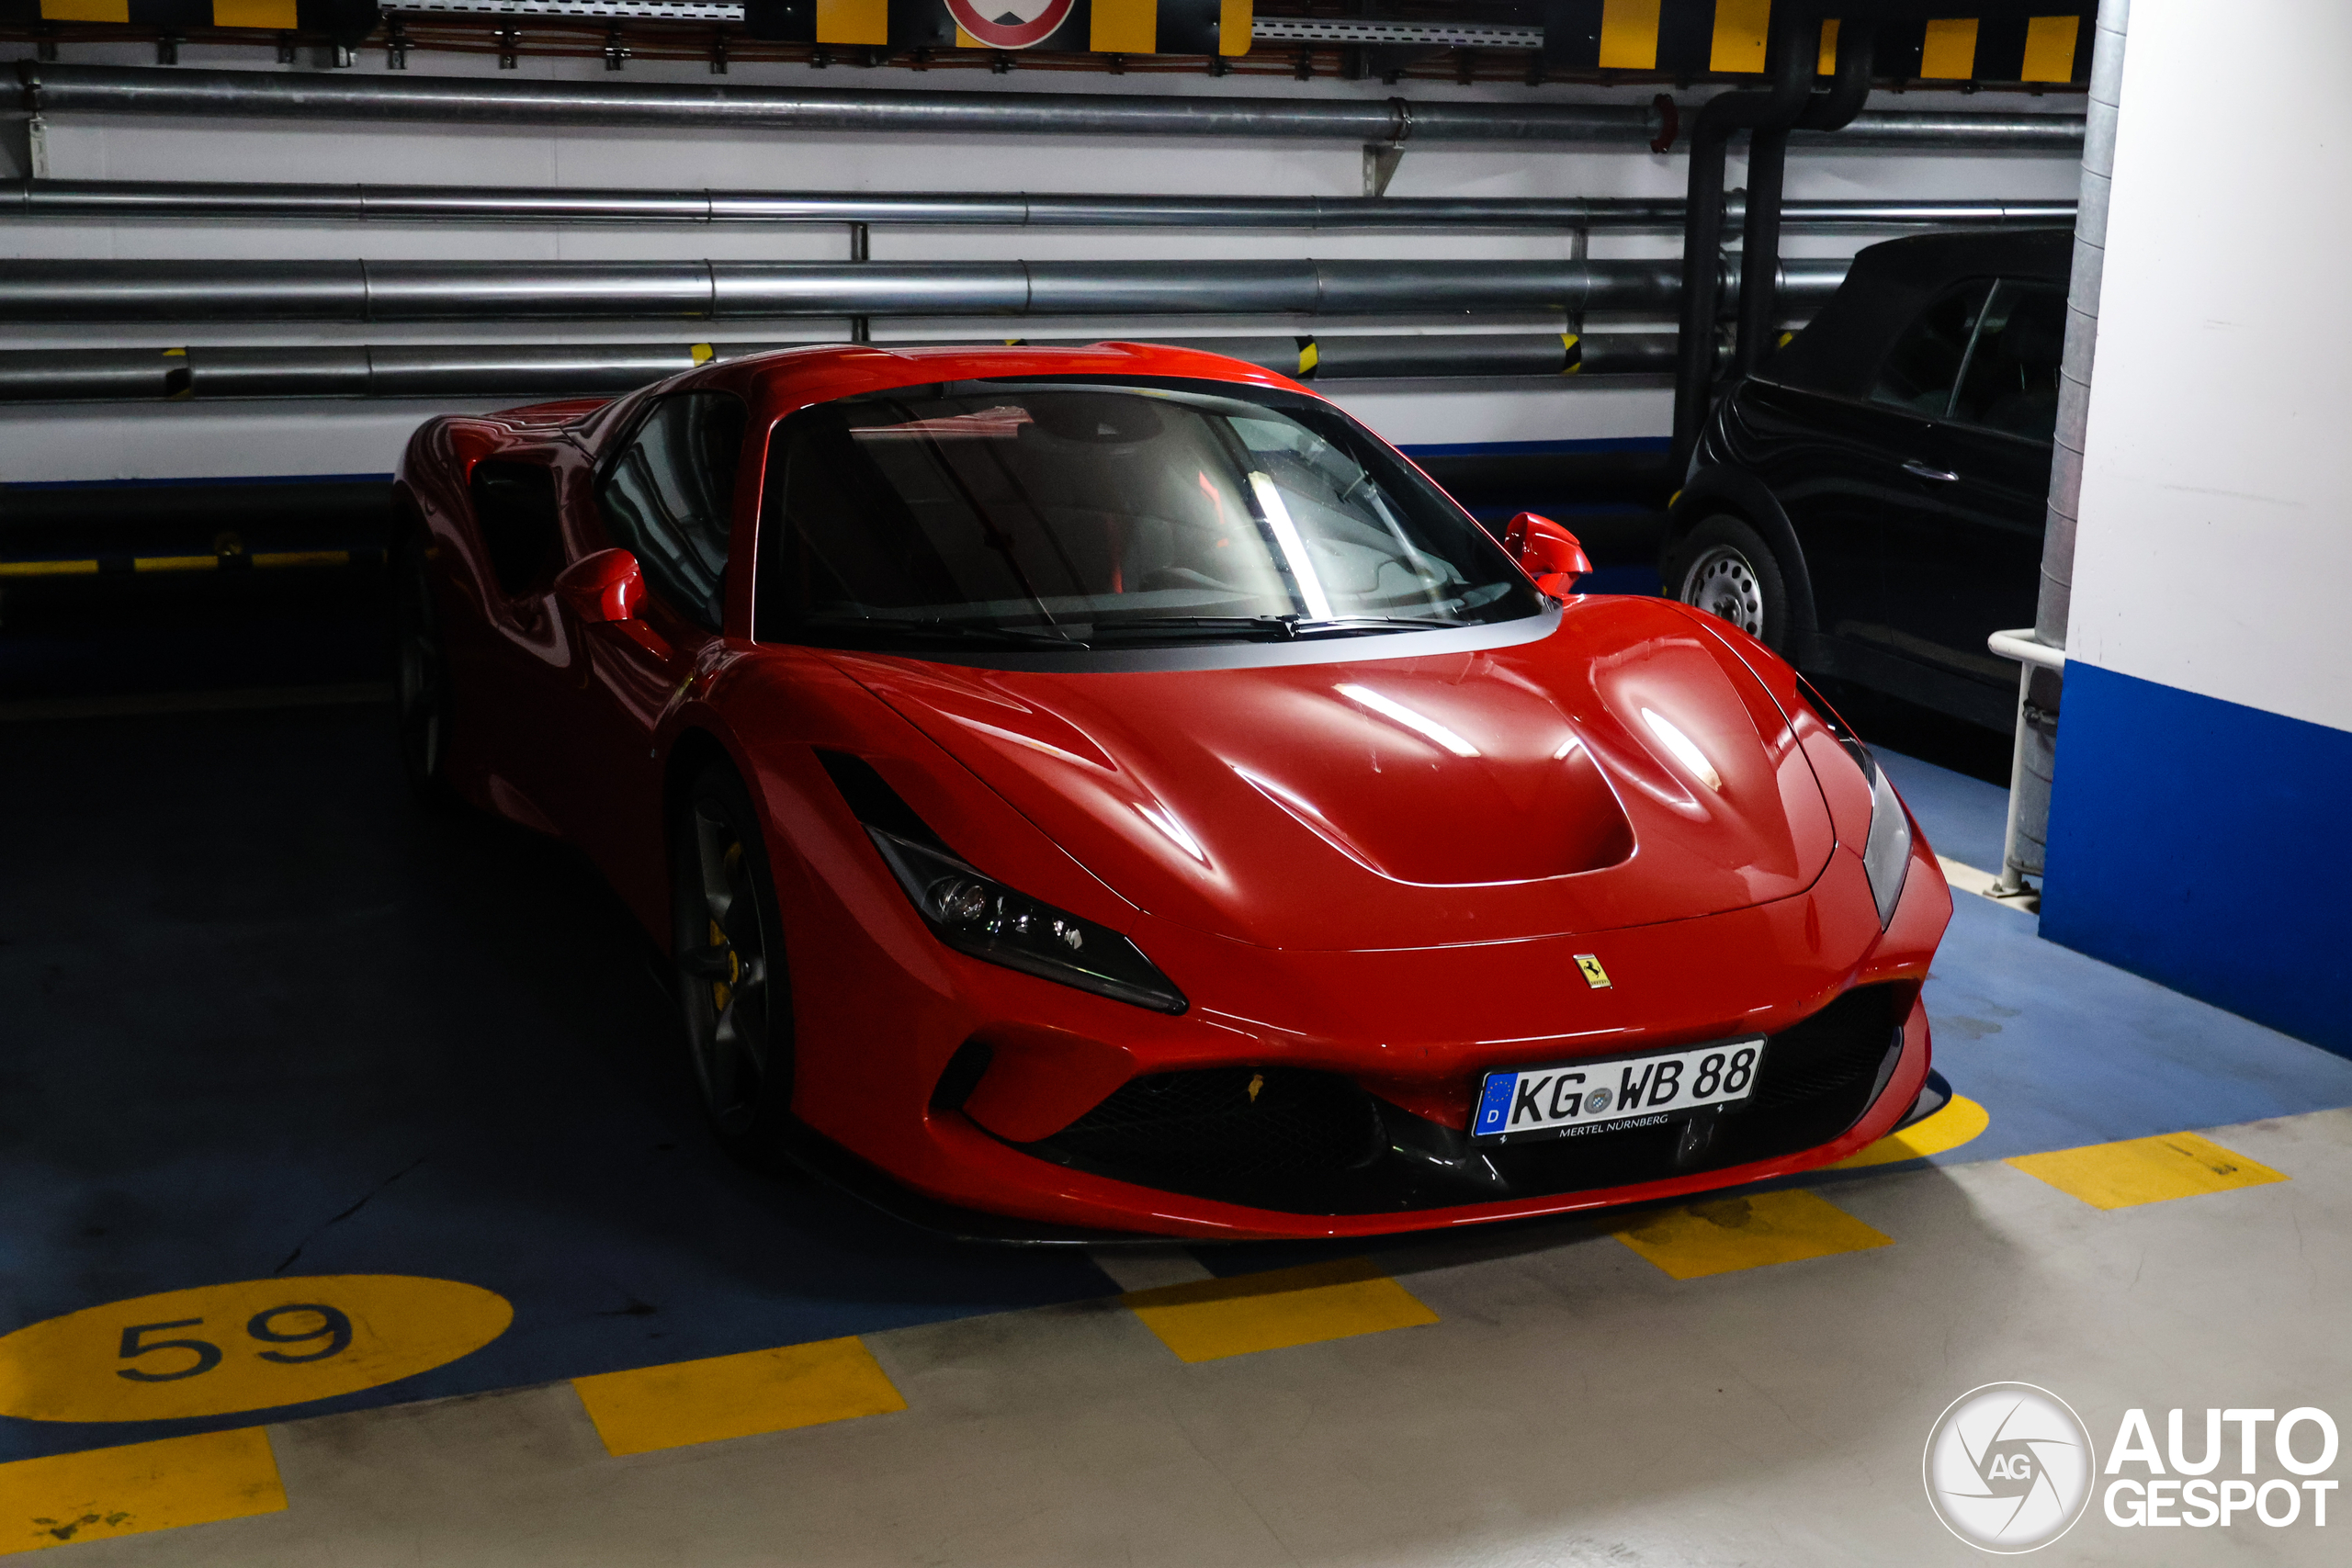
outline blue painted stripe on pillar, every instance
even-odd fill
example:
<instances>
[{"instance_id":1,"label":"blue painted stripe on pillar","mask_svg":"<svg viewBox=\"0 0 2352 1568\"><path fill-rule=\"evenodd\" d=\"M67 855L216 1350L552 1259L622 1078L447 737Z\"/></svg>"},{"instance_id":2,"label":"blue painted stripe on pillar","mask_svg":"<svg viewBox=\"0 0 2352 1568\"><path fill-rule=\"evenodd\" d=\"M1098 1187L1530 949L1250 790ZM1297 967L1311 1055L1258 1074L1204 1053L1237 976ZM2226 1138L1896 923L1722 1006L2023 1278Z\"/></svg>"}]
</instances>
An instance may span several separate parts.
<instances>
[{"instance_id":1,"label":"blue painted stripe on pillar","mask_svg":"<svg viewBox=\"0 0 2352 1568\"><path fill-rule=\"evenodd\" d=\"M2041 935L2339 1054L2352 1056L2352 734L2083 664L2067 667L2041 929Z\"/></svg>"}]
</instances>

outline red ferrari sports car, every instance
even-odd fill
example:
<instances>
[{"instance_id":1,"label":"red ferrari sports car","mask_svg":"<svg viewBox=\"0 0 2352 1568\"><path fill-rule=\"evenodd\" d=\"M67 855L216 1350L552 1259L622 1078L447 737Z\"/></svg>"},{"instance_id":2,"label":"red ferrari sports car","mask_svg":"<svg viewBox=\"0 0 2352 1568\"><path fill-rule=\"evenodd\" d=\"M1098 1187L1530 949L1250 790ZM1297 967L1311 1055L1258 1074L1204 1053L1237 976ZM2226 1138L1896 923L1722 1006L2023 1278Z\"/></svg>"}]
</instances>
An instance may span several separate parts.
<instances>
[{"instance_id":1,"label":"red ferrari sports car","mask_svg":"<svg viewBox=\"0 0 2352 1568\"><path fill-rule=\"evenodd\" d=\"M742 1157L791 1160L960 1234L1021 1238L1322 1236L1461 1224L1693 1192L1821 1166L1881 1137L1936 1098L1921 987L1951 906L1939 866L1871 756L1783 660L1725 623L1667 600L1573 595L1583 554L1558 525L1523 514L1499 543L1401 456L1306 387L1239 362L1190 351L1112 343L1080 350L819 348L717 363L626 397L428 422L404 457L396 563L402 750L414 784L570 840L594 859L673 959L684 1032L718 1137Z\"/></svg>"}]
</instances>

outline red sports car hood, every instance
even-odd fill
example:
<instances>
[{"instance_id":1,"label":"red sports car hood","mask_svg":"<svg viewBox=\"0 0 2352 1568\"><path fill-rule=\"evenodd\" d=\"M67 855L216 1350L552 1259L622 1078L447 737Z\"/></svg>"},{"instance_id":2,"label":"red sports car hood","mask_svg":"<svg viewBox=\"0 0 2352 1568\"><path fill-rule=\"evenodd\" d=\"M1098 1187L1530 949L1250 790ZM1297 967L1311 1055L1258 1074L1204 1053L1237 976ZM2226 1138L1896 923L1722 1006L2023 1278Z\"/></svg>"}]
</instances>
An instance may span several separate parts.
<instances>
[{"instance_id":1,"label":"red sports car hood","mask_svg":"<svg viewBox=\"0 0 2352 1568\"><path fill-rule=\"evenodd\" d=\"M1405 948L1594 931L1702 915L1792 896L1814 882L1835 845L1820 788L1768 694L1726 647L1677 608L1654 600L1572 600L1548 637L1480 651L1366 659L1363 643L1317 644L1330 660L1204 670L1006 671L843 652L832 658L1125 897L1158 917L1257 945L1298 949ZM1018 886L1022 872L983 845L955 846L982 869Z\"/></svg>"}]
</instances>

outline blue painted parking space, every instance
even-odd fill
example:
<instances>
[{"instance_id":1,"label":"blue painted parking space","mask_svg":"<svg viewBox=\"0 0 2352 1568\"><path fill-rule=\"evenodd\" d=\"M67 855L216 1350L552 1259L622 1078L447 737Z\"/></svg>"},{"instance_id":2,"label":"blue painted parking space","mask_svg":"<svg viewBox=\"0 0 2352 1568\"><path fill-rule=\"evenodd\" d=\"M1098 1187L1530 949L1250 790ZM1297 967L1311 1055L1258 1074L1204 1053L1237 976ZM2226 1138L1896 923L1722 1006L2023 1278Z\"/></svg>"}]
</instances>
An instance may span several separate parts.
<instances>
[{"instance_id":1,"label":"blue painted parking space","mask_svg":"<svg viewBox=\"0 0 2352 1568\"><path fill-rule=\"evenodd\" d=\"M511 1328L463 1359L385 1386L271 1413L271 1418L450 1395L1105 1294L1113 1287L1080 1252L960 1246L896 1223L805 1180L740 1170L711 1147L645 944L616 901L570 852L477 818L421 818L400 785L386 709L359 707L12 725L0 807L16 825L0 919L0 990L13 998L0 1091L0 1333L105 1302L235 1281L371 1272L456 1280L497 1292L515 1312ZM251 1423L233 1414L200 1419L100 1424L0 1418L0 1461Z\"/></svg>"},{"instance_id":2,"label":"blue painted parking space","mask_svg":"<svg viewBox=\"0 0 2352 1568\"><path fill-rule=\"evenodd\" d=\"M569 852L479 819L420 818L401 792L382 711L361 706L12 726L0 807L28 828L11 856L12 897L0 906L0 987L17 998L0 1115L0 1331L153 1292L257 1281L370 1273L458 1281L510 1302L513 1325L470 1354L387 1384L266 1412L276 1419L536 1383L1111 1294L1115 1287L1080 1251L956 1245L912 1229L804 1180L740 1170L710 1147L645 944L616 903ZM1984 1134L1936 1160L1968 1161L2352 1104L2352 1064L2037 938L2032 917L1962 893L1928 993L1941 1070L1992 1118ZM1974 863L1997 858L2004 791L1905 757L1886 761L1938 850ZM0 1461L251 1424L248 1410L186 1419L108 1422L0 1418ZM1212 1272L1237 1275L1399 1244L1242 1245L1198 1249ZM68 747L96 787L55 785Z\"/></svg>"}]
</instances>

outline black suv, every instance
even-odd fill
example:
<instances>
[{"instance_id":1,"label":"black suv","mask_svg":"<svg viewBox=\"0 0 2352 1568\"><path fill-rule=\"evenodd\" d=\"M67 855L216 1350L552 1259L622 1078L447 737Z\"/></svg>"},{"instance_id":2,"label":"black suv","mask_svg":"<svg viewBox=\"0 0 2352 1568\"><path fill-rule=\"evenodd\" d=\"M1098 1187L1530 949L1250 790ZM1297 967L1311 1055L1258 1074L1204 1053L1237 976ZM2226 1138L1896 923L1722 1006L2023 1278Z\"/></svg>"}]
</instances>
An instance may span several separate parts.
<instances>
[{"instance_id":1,"label":"black suv","mask_svg":"<svg viewBox=\"0 0 2352 1568\"><path fill-rule=\"evenodd\" d=\"M1906 237L1864 249L1824 310L1771 359L1723 397L1703 432L1688 480L1672 505L1661 568L1665 592L1740 625L1810 671L1849 680L2004 731L2014 722L2017 668L1986 650L1989 632L2034 623L2072 247L2070 230Z\"/></svg>"}]
</instances>

